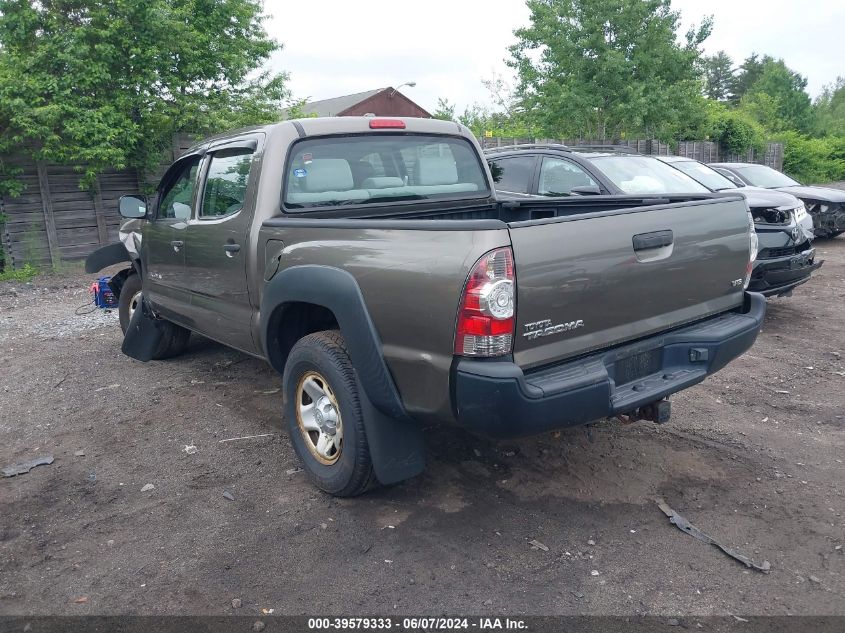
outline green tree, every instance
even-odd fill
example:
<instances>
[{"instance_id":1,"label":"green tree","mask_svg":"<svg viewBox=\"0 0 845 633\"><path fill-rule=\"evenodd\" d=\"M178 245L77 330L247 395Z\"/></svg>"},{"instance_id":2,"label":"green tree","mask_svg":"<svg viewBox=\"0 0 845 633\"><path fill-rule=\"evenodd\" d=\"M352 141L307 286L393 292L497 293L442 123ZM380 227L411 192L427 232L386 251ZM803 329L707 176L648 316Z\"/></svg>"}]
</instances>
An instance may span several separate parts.
<instances>
[{"instance_id":1,"label":"green tree","mask_svg":"<svg viewBox=\"0 0 845 633\"><path fill-rule=\"evenodd\" d=\"M0 0L0 153L11 148L30 148L35 157L62 163L82 163L87 185L105 167L153 168L175 132L185 131L202 134L240 125L278 119L283 99L288 96L285 74L272 74L259 70L279 45L266 34L259 0Z\"/></svg>"},{"instance_id":2,"label":"green tree","mask_svg":"<svg viewBox=\"0 0 845 633\"><path fill-rule=\"evenodd\" d=\"M720 51L714 55L705 57L702 59L702 65L704 76L704 95L709 98L719 101L726 101L730 98L734 80L733 59L724 51Z\"/></svg>"},{"instance_id":3,"label":"green tree","mask_svg":"<svg viewBox=\"0 0 845 633\"><path fill-rule=\"evenodd\" d=\"M439 98L437 108L432 115L435 119L450 121L456 120L455 114L456 108L455 104L453 104L446 98Z\"/></svg>"},{"instance_id":4,"label":"green tree","mask_svg":"<svg viewBox=\"0 0 845 633\"><path fill-rule=\"evenodd\" d=\"M814 104L814 111L815 131L822 135L834 135L845 136L845 77L838 77L835 82L824 87L823 91Z\"/></svg>"},{"instance_id":5,"label":"green tree","mask_svg":"<svg viewBox=\"0 0 845 633\"><path fill-rule=\"evenodd\" d=\"M682 128L690 107L701 105L693 96L700 94L699 46L710 34L712 22L708 17L700 27L689 29L683 43L678 43L679 13L671 10L670 0L527 0L531 12L530 25L515 31L519 43L510 48L510 64L518 73L517 98L548 136L583 136L597 138L618 137L625 133L670 136Z\"/></svg>"},{"instance_id":6,"label":"green tree","mask_svg":"<svg viewBox=\"0 0 845 633\"><path fill-rule=\"evenodd\" d=\"M760 60L758 53L752 53L749 57L745 59L735 73L731 85L731 91L730 100L736 105L750 89L753 84L759 79L762 74L764 66L767 60L773 60L769 55Z\"/></svg>"},{"instance_id":7,"label":"green tree","mask_svg":"<svg viewBox=\"0 0 845 633\"><path fill-rule=\"evenodd\" d=\"M763 62L763 67L758 79L750 87L743 98L750 97L757 94L766 95L772 99L776 105L776 111L781 124L775 129L793 129L805 132L811 131L812 123L812 115L811 100L806 91L807 81L802 75L788 68L782 59L776 60L767 56Z\"/></svg>"}]
</instances>

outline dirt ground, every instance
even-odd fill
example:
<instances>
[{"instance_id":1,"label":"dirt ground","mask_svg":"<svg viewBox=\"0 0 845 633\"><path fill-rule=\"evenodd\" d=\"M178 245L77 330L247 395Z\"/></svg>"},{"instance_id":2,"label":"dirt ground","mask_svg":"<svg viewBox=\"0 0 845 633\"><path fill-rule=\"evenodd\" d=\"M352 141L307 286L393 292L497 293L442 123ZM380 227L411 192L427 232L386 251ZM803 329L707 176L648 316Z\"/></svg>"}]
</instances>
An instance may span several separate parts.
<instances>
[{"instance_id":1,"label":"dirt ground","mask_svg":"<svg viewBox=\"0 0 845 633\"><path fill-rule=\"evenodd\" d=\"M584 428L515 442L492 443L452 429L427 429L429 468L417 479L355 499L337 500L315 490L302 474L280 423L280 378L263 363L196 337L186 355L166 362L138 363L122 355L115 313L75 314L87 301L87 275L44 276L31 284L0 284L0 467L49 453L55 462L0 481L0 614L258 614L265 608L280 614L845 614L845 237L816 244L826 265L792 297L771 300L763 334L747 354L704 383L674 397L670 425L601 423L592 427L592 443ZM653 500L659 495L695 525L756 561L770 561L770 574L753 571L671 526ZM265 434L270 436L226 442L227 438Z\"/></svg>"}]
</instances>

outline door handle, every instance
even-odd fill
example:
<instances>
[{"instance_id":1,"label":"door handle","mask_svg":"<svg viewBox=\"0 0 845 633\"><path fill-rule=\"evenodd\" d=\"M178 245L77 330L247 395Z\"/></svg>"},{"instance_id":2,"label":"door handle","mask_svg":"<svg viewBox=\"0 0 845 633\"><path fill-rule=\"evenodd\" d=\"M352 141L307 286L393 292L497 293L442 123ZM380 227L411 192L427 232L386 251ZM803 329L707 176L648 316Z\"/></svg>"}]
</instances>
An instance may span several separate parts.
<instances>
[{"instance_id":1,"label":"door handle","mask_svg":"<svg viewBox=\"0 0 845 633\"><path fill-rule=\"evenodd\" d=\"M232 257L241 250L241 245L234 243L224 243L224 249L228 257Z\"/></svg>"},{"instance_id":2,"label":"door handle","mask_svg":"<svg viewBox=\"0 0 845 633\"><path fill-rule=\"evenodd\" d=\"M632 239L634 251L649 249L658 248L669 246L673 243L673 234L672 230L664 230L648 233L634 235Z\"/></svg>"},{"instance_id":3,"label":"door handle","mask_svg":"<svg viewBox=\"0 0 845 633\"><path fill-rule=\"evenodd\" d=\"M175 252L178 252L184 245L184 241L180 240L174 240L170 242Z\"/></svg>"}]
</instances>

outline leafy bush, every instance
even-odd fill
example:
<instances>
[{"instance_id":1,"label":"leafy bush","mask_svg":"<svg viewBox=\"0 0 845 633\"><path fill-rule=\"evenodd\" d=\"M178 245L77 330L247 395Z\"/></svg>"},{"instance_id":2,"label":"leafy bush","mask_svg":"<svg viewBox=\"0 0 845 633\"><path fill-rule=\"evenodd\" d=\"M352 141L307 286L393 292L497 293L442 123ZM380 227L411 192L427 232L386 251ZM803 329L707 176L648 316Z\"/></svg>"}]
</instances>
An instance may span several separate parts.
<instances>
[{"instance_id":1,"label":"leafy bush","mask_svg":"<svg viewBox=\"0 0 845 633\"><path fill-rule=\"evenodd\" d=\"M784 143L784 171L800 181L810 183L823 183L841 180L845 180L845 137L839 136L833 136L822 138L811 138L794 131L786 131L777 136L775 139Z\"/></svg>"},{"instance_id":2,"label":"leafy bush","mask_svg":"<svg viewBox=\"0 0 845 633\"><path fill-rule=\"evenodd\" d=\"M39 270L30 264L26 264L23 268L12 270L7 270L0 272L0 282L7 281L14 281L25 282L29 281L39 273Z\"/></svg>"},{"instance_id":3,"label":"leafy bush","mask_svg":"<svg viewBox=\"0 0 845 633\"><path fill-rule=\"evenodd\" d=\"M762 126L743 112L735 110L722 109L711 114L710 127L710 137L720 144L721 149L725 152L735 154L741 154L753 149L759 151L764 148L766 134Z\"/></svg>"}]
</instances>

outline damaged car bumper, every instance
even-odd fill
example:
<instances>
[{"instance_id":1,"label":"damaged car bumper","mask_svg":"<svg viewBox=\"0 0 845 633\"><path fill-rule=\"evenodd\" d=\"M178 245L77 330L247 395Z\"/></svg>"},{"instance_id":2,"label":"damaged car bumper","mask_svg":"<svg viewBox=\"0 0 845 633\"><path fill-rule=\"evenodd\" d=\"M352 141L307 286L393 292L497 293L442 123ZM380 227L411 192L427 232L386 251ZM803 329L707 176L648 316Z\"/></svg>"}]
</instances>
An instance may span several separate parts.
<instances>
[{"instance_id":1,"label":"damaged car bumper","mask_svg":"<svg viewBox=\"0 0 845 633\"><path fill-rule=\"evenodd\" d=\"M823 261L815 261L815 249L809 241L800 245L777 248L762 248L754 265L749 287L749 291L762 293L766 297L782 295L790 292L796 287L808 281L812 273L823 265Z\"/></svg>"}]
</instances>

